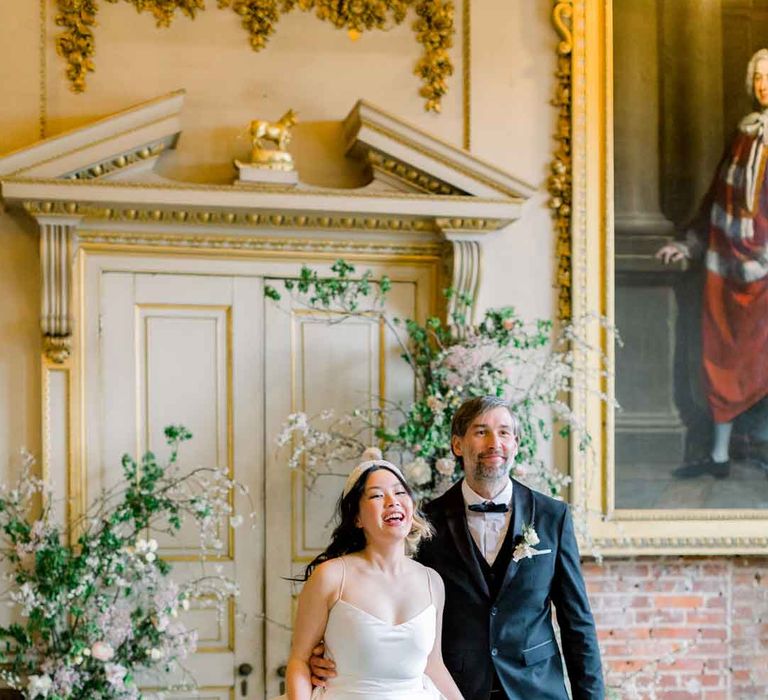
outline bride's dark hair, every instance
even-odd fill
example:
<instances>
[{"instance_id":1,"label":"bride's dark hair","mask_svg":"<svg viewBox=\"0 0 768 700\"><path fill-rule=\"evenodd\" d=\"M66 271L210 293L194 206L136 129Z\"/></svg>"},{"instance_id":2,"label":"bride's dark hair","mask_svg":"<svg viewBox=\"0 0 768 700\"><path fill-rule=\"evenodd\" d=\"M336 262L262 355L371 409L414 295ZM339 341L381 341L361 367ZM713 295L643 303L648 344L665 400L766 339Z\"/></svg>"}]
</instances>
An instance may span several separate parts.
<instances>
[{"instance_id":1,"label":"bride's dark hair","mask_svg":"<svg viewBox=\"0 0 768 700\"><path fill-rule=\"evenodd\" d=\"M335 520L338 523L332 534L330 543L326 549L309 563L304 572L303 579L306 581L317 566L324 562L344 555L363 550L366 545L364 532L356 523L360 508L360 502L369 475L375 471L385 469L397 477L414 503L413 523L411 530L406 538L406 552L410 555L415 554L420 540L430 538L434 532L426 519L417 509L413 491L400 475L384 465L374 464L363 472L346 495L342 495L337 503Z\"/></svg>"}]
</instances>

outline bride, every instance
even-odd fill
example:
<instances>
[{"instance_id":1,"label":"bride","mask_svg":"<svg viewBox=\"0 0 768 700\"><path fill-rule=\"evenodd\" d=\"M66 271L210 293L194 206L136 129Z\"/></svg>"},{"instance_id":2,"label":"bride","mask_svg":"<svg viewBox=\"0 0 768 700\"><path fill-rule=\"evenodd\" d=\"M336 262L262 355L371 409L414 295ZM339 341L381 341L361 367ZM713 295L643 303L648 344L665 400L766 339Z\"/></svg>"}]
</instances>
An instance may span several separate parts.
<instances>
[{"instance_id":1,"label":"bride","mask_svg":"<svg viewBox=\"0 0 768 700\"><path fill-rule=\"evenodd\" d=\"M415 510L412 493L399 469L378 454L354 468L346 481L338 508L339 523L326 550L310 563L305 573L306 582L299 597L290 657L287 667L287 700L361 700L434 700L438 698L461 700L461 694L443 663L441 651L441 625L445 589L438 574L411 559L420 539L431 535L430 527ZM313 690L309 662L312 650L323 639L326 655L334 660L338 674L327 682L327 687Z\"/></svg>"}]
</instances>

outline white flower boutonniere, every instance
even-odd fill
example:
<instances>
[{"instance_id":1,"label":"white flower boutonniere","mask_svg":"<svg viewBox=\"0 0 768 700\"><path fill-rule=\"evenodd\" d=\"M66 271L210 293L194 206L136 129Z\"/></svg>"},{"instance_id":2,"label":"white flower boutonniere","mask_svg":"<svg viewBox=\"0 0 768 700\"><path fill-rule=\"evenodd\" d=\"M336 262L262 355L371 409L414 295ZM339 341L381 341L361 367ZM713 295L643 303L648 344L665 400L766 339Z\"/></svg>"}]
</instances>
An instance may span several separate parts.
<instances>
[{"instance_id":1,"label":"white flower boutonniere","mask_svg":"<svg viewBox=\"0 0 768 700\"><path fill-rule=\"evenodd\" d=\"M533 556L551 553L552 549L540 550L535 549L535 546L540 543L540 539L532 524L523 526L522 541L517 544L513 552L512 558L514 562L518 562L523 559L528 558L532 558Z\"/></svg>"}]
</instances>

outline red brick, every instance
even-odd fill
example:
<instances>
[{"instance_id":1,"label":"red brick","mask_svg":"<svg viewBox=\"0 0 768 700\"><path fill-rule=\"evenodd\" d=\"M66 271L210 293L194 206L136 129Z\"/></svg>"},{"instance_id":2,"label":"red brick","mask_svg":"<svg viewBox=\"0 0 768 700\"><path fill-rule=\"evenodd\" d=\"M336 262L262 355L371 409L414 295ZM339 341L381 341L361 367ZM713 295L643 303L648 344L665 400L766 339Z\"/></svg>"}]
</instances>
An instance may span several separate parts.
<instances>
[{"instance_id":1,"label":"red brick","mask_svg":"<svg viewBox=\"0 0 768 700\"><path fill-rule=\"evenodd\" d=\"M631 697L664 700L756 700L768 697L768 558L692 558L656 559L645 557L639 560L610 560L602 566L590 562L584 569L603 651L608 684L617 689L619 697L630 697L628 685L622 693L622 681L628 681L639 693Z\"/></svg>"},{"instance_id":2,"label":"red brick","mask_svg":"<svg viewBox=\"0 0 768 700\"><path fill-rule=\"evenodd\" d=\"M676 596L672 595L656 595L654 601L656 606L661 607L684 608L699 608L704 604L704 600L702 596L696 595L680 595Z\"/></svg>"},{"instance_id":3,"label":"red brick","mask_svg":"<svg viewBox=\"0 0 768 700\"><path fill-rule=\"evenodd\" d=\"M725 624L725 612L711 612L689 611L685 613L685 623L692 625L718 625Z\"/></svg>"}]
</instances>

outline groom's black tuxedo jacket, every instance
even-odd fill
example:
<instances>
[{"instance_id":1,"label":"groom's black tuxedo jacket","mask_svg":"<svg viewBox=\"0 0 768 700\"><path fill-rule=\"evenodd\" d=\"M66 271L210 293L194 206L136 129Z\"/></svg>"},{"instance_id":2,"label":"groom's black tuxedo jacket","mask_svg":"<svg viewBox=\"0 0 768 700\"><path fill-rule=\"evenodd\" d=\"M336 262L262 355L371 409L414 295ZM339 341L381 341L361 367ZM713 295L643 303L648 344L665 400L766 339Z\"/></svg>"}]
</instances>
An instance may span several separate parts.
<instances>
[{"instance_id":1,"label":"groom's black tuxedo jacket","mask_svg":"<svg viewBox=\"0 0 768 700\"><path fill-rule=\"evenodd\" d=\"M514 546L522 541L523 526L532 524L540 539L537 550L552 549L550 553L515 562L509 557L509 564L494 581L474 544L468 529L460 481L443 495L426 506L425 512L437 532L432 539L422 543L418 556L420 562L435 569L443 579L446 591L442 633L442 647L445 662L466 700L487 700L490 696L494 668L509 700L567 700L562 664L552 625L551 604L555 605L572 692L573 700L603 700L604 690L596 632L583 580L571 516L566 505L514 481L511 520L502 551L511 555Z\"/></svg>"}]
</instances>

